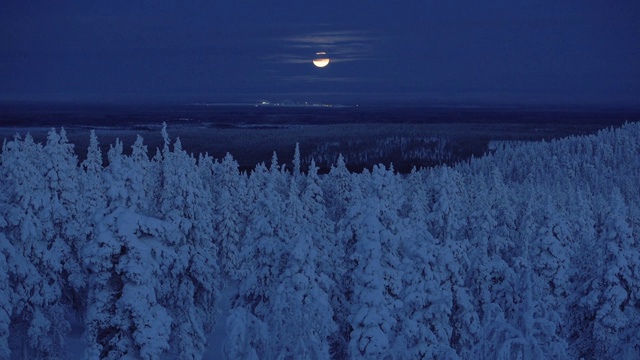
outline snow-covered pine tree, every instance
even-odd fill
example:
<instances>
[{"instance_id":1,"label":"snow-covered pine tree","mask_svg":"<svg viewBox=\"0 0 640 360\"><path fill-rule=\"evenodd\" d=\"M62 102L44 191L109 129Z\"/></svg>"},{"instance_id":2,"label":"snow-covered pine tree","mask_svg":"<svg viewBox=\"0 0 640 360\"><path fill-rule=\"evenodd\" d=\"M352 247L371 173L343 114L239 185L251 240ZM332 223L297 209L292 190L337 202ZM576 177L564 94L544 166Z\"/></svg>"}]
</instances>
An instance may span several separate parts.
<instances>
[{"instance_id":1,"label":"snow-covered pine tree","mask_svg":"<svg viewBox=\"0 0 640 360\"><path fill-rule=\"evenodd\" d=\"M584 324L591 332L591 348L580 349L580 354L592 354L601 358L632 358L640 356L640 337L637 331L640 327L639 295L640 291L640 251L629 226L628 210L624 200L619 190L614 187L610 200L610 204L605 214L604 222L600 234L600 240L604 248L602 253L604 257L601 266L594 268L593 273L597 276L589 282L589 293L582 300L581 305L591 313L592 323Z\"/></svg>"},{"instance_id":2,"label":"snow-covered pine tree","mask_svg":"<svg viewBox=\"0 0 640 360\"><path fill-rule=\"evenodd\" d=\"M108 185L106 194L107 206L93 216L91 229L82 255L84 266L88 274L88 304L85 316L85 336L88 342L85 358L120 359L158 359L169 350L172 319L162 302L163 288L160 283L170 274L170 264L176 263L177 255L172 246L174 241L170 236L178 231L168 223L142 214L149 208L144 189L144 174L134 173L134 169L140 171L132 159L122 154L122 142L118 140L108 153L109 165L103 172L103 179Z\"/></svg>"},{"instance_id":3,"label":"snow-covered pine tree","mask_svg":"<svg viewBox=\"0 0 640 360\"><path fill-rule=\"evenodd\" d=\"M340 272L344 265L340 259L344 254L344 250L336 240L335 231L335 223L328 218L324 195L321 188L321 180L317 173L318 169L314 160L312 160L305 181L305 185L301 195L302 208L302 213L306 223L307 231L312 239L313 246L318 249L317 270L319 273L329 277L330 282L326 284L321 284L323 290L328 292L339 291L336 285L339 281Z\"/></svg>"},{"instance_id":4,"label":"snow-covered pine tree","mask_svg":"<svg viewBox=\"0 0 640 360\"><path fill-rule=\"evenodd\" d=\"M325 260L317 241L318 237L313 235L317 230L305 212L300 197L296 178L291 177L290 182L290 189L284 210L283 235L289 239L290 254L282 272L268 295L270 308L265 317L266 324L273 333L268 352L275 358L322 359L329 359L329 336L338 329L333 319L333 314L327 289L332 287L331 278L320 271L319 261Z\"/></svg>"},{"instance_id":5,"label":"snow-covered pine tree","mask_svg":"<svg viewBox=\"0 0 640 360\"><path fill-rule=\"evenodd\" d=\"M333 263L337 265L334 268L336 287L332 294L331 299L336 321L339 330L332 338L332 355L334 359L348 358L350 355L353 329L350 318L354 296L354 279L353 274L357 266L354 256L356 249L357 238L351 223L351 217L346 216L346 211L355 204L363 202L365 197L361 188L362 179L354 174L349 173L341 155L336 167L332 168L333 175L330 174L322 178L323 194L327 195L327 215L330 220L335 222L335 239L336 249Z\"/></svg>"},{"instance_id":6,"label":"snow-covered pine tree","mask_svg":"<svg viewBox=\"0 0 640 360\"><path fill-rule=\"evenodd\" d=\"M286 164L280 165L278 157L274 150L269 168L270 180L275 191L284 196L287 194L288 188L288 179L289 175L286 171Z\"/></svg>"},{"instance_id":7,"label":"snow-covered pine tree","mask_svg":"<svg viewBox=\"0 0 640 360\"><path fill-rule=\"evenodd\" d=\"M130 208L118 206L94 217L95 224L83 253L84 265L89 275L88 306L85 318L85 334L88 344L85 354L86 359L144 359L149 360L162 358L170 348L170 338L172 326L172 319L165 306L161 304L163 291L161 283L169 274L167 264L178 260L177 255L169 245L172 240L168 237L176 231L167 223L157 219L138 214Z\"/></svg>"},{"instance_id":8,"label":"snow-covered pine tree","mask_svg":"<svg viewBox=\"0 0 640 360\"><path fill-rule=\"evenodd\" d=\"M0 232L0 359L5 360L10 359L11 351L9 344L10 328L14 307L12 303L18 297L16 293L14 284L11 283L10 278L19 278L19 275L14 272L20 268L13 263L17 260L14 247L5 236L4 234ZM7 225L3 218L0 221L0 229Z\"/></svg>"},{"instance_id":9,"label":"snow-covered pine tree","mask_svg":"<svg viewBox=\"0 0 640 360\"><path fill-rule=\"evenodd\" d=\"M296 180L300 177L301 173L301 163L300 154L299 143L296 143L294 154L293 165L293 176Z\"/></svg>"},{"instance_id":10,"label":"snow-covered pine tree","mask_svg":"<svg viewBox=\"0 0 640 360\"><path fill-rule=\"evenodd\" d=\"M216 309L222 283L217 258L218 253L215 235L211 193L206 191L194 157L187 154L181 147L180 139L176 139L172 152L165 148L161 165L163 187L160 191L160 216L166 221L174 225L177 232L170 236L179 260L174 264L170 275L162 283L165 304L174 320L171 335L172 357L191 359L201 358L206 347L207 334L211 331L215 322Z\"/></svg>"},{"instance_id":11,"label":"snow-covered pine tree","mask_svg":"<svg viewBox=\"0 0 640 360\"><path fill-rule=\"evenodd\" d=\"M5 256L13 252L16 256L10 256L8 265L16 266L8 272L16 277L10 282L13 308L9 316L11 318L9 347L12 353L18 353L27 358L56 359L63 353L64 339L69 330L69 324L64 317L67 304L63 295L63 288L66 281L64 260L69 257L72 265L74 256L69 253L69 248L56 231L65 210L59 201L52 201L54 196L59 199L49 186L48 180L53 178L54 172L48 179L48 169L54 159L45 152L42 145L36 144L28 134L23 141L17 135L13 141L5 142L2 151L2 164L3 204L0 208L1 212L2 233L8 242L5 247Z\"/></svg>"},{"instance_id":12,"label":"snow-covered pine tree","mask_svg":"<svg viewBox=\"0 0 640 360\"><path fill-rule=\"evenodd\" d=\"M63 302L74 310L81 309L84 304L81 293L85 285L85 280L81 268L79 256L83 244L81 240L85 234L86 213L80 211L83 200L78 190L80 185L80 174L77 157L74 152L74 145L69 143L63 127L58 134L53 128L48 133L47 142L43 149L47 157L45 169L46 173L45 182L48 186L50 197L48 203L50 218L53 226L52 233L44 234L46 238L54 240L49 251L56 253L61 268L60 281L64 298Z\"/></svg>"},{"instance_id":13,"label":"snow-covered pine tree","mask_svg":"<svg viewBox=\"0 0 640 360\"><path fill-rule=\"evenodd\" d=\"M150 214L158 212L159 201L160 183L163 179L159 176L160 168L160 162L150 160L147 147L144 143L144 139L138 134L134 143L131 147L131 155L126 158L128 165L132 174L138 174L139 177L132 182L143 187L137 191L144 195L143 210Z\"/></svg>"},{"instance_id":14,"label":"snow-covered pine tree","mask_svg":"<svg viewBox=\"0 0 640 360\"><path fill-rule=\"evenodd\" d=\"M103 164L103 157L95 131L93 129L90 134L90 139L86 159L82 162L81 167L83 171L80 176L80 181L82 197L86 200L81 203L83 208L83 212L90 215L94 213L99 209L105 208L106 204L104 184L102 180Z\"/></svg>"},{"instance_id":15,"label":"snow-covered pine tree","mask_svg":"<svg viewBox=\"0 0 640 360\"><path fill-rule=\"evenodd\" d=\"M270 336L269 330L266 324L258 318L248 309L239 306L231 309L227 318L226 329L227 327L227 337L223 347L223 353L226 360L254 360L265 359Z\"/></svg>"},{"instance_id":16,"label":"snow-covered pine tree","mask_svg":"<svg viewBox=\"0 0 640 360\"><path fill-rule=\"evenodd\" d=\"M484 352L480 352L483 356L512 358L519 356L523 358L566 358L567 346L563 329L565 311L564 306L567 293L567 269L569 265L569 255L562 245L566 235L561 216L555 213L548 197L533 193L525 193L525 197L529 200L518 222L519 250L505 261L510 284L503 297L503 301L495 301L485 314L484 337L481 342Z\"/></svg>"},{"instance_id":17,"label":"snow-covered pine tree","mask_svg":"<svg viewBox=\"0 0 640 360\"><path fill-rule=\"evenodd\" d=\"M487 352L481 352L476 355L482 357L505 359L519 358L524 359L543 359L547 358L562 359L567 358L567 344L563 337L562 325L558 310L554 304L549 302L542 284L537 283L546 281L543 277L536 273L532 264L535 260L531 257L531 246L526 241L521 247L520 254L512 260L518 277L513 289L518 299L511 314L510 318L504 319L499 315L494 317L494 321L483 329L484 343L490 345L483 350L491 350Z\"/></svg>"},{"instance_id":18,"label":"snow-covered pine tree","mask_svg":"<svg viewBox=\"0 0 640 360\"><path fill-rule=\"evenodd\" d=\"M390 255L384 254L393 239L393 234L381 222L382 206L378 200L373 197L369 197L351 206L347 214L347 228L351 230L355 239L354 250L351 256L354 266L352 277L353 294L350 298L351 309L349 319L352 328L349 345L350 357L356 359L363 358L382 358L385 354L389 354L396 339L397 311L401 305L394 282L400 278L398 270L389 267L397 261L389 262L385 258Z\"/></svg>"},{"instance_id":19,"label":"snow-covered pine tree","mask_svg":"<svg viewBox=\"0 0 640 360\"><path fill-rule=\"evenodd\" d=\"M304 183L305 184L301 197L304 218L308 222L306 231L311 237L313 245L317 250L316 268L319 278L324 279L317 284L329 295L333 316L331 320L335 323L337 327L330 337L330 350L332 358L339 358L347 356L348 348L348 335L351 331L347 318L348 318L349 307L342 286L344 278L350 276L345 267L346 244L341 243L337 239L335 222L329 218L322 188L322 180L319 176L315 160L312 159Z\"/></svg>"},{"instance_id":20,"label":"snow-covered pine tree","mask_svg":"<svg viewBox=\"0 0 640 360\"><path fill-rule=\"evenodd\" d=\"M110 148L107 154L108 165L103 172L103 181L106 186L107 207L113 209L118 207L138 209L145 209L146 207L141 174L132 174L128 169L129 162L127 158L123 153L123 143L117 138L114 144L110 145Z\"/></svg>"},{"instance_id":21,"label":"snow-covered pine tree","mask_svg":"<svg viewBox=\"0 0 640 360\"><path fill-rule=\"evenodd\" d=\"M451 258L447 247L438 246L436 241L427 229L427 215L425 211L426 195L423 184L416 182L410 195L408 215L405 224L405 234L402 238L401 248L403 273L402 307L399 318L401 325L399 338L396 342L396 349L399 358L413 359L442 358L456 359L456 353L450 346L453 329L450 321L453 297L450 282L444 261Z\"/></svg>"},{"instance_id":22,"label":"snow-covered pine tree","mask_svg":"<svg viewBox=\"0 0 640 360\"><path fill-rule=\"evenodd\" d=\"M236 293L231 305L231 314L243 314L243 310L250 313L236 317L231 317L227 323L229 331L244 331L248 333L261 333L258 328L251 328L239 329L249 326L265 326L265 319L270 313L272 304L270 297L275 288L286 266L291 249L291 243L284 232L284 200L282 195L278 190L280 182L284 180L284 175L277 166L277 159L274 155L271 170L267 171L264 165L258 165L251 174L248 181L248 198L253 204L248 218L246 232L241 249L241 267L240 272L245 275L238 284ZM257 340L251 343L258 347L253 350L262 358L273 358L277 355L269 352L270 347L263 348L261 344L269 344L271 340L267 339ZM231 349L237 349L239 345L231 342L242 339L236 336L230 336L225 347ZM247 349L245 355L249 357L252 352Z\"/></svg>"},{"instance_id":23,"label":"snow-covered pine tree","mask_svg":"<svg viewBox=\"0 0 640 360\"><path fill-rule=\"evenodd\" d=\"M441 245L449 249L444 254L451 257L443 261L446 266L447 277L450 281L453 298L451 317L450 321L454 324L451 339L451 345L462 358L468 357L466 353L475 343L479 329L479 319L476 308L472 305L476 302L466 282L471 265L469 257L471 250L471 243L464 235L464 230L467 218L464 213L467 202L465 195L460 186L463 179L456 169L442 166L429 173L428 181L432 188L427 192L432 194L433 200L428 217L429 230Z\"/></svg>"},{"instance_id":24,"label":"snow-covered pine tree","mask_svg":"<svg viewBox=\"0 0 640 360\"><path fill-rule=\"evenodd\" d=\"M351 202L355 195L352 188L354 184L352 180L352 175L346 167L343 155L339 155L335 166L332 166L330 172L323 180L323 189L326 196L326 201L328 210L328 214L333 221L337 221L345 216L346 210L351 204Z\"/></svg>"},{"instance_id":25,"label":"snow-covered pine tree","mask_svg":"<svg viewBox=\"0 0 640 360\"><path fill-rule=\"evenodd\" d=\"M215 200L215 236L218 246L218 258L220 263L221 269L226 276L236 281L242 277L239 271L241 258L240 257L241 238L244 232L243 226L245 222L243 221L245 189L244 177L240 175L238 168L238 164L228 152L218 167L220 172L219 181L215 185L218 196Z\"/></svg>"}]
</instances>

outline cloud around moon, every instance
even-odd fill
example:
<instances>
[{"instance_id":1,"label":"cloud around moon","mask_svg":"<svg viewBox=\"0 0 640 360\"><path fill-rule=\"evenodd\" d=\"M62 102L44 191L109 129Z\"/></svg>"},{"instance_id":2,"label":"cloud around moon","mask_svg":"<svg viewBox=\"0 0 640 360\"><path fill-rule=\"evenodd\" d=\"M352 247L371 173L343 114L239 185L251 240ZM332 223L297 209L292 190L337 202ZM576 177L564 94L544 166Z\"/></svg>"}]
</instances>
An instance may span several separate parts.
<instances>
[{"instance_id":1,"label":"cloud around moon","mask_svg":"<svg viewBox=\"0 0 640 360\"><path fill-rule=\"evenodd\" d=\"M317 51L316 56L313 60L313 64L317 67L322 68L327 66L330 62L330 58L328 58L326 52L322 51L323 52L318 52Z\"/></svg>"},{"instance_id":2,"label":"cloud around moon","mask_svg":"<svg viewBox=\"0 0 640 360\"><path fill-rule=\"evenodd\" d=\"M275 39L281 50L280 52L268 55L264 58L267 62L286 64L308 64L316 58L316 53L321 52L325 52L331 63L335 63L372 60L372 45L374 37L362 31L329 31L325 32L317 32Z\"/></svg>"}]
</instances>

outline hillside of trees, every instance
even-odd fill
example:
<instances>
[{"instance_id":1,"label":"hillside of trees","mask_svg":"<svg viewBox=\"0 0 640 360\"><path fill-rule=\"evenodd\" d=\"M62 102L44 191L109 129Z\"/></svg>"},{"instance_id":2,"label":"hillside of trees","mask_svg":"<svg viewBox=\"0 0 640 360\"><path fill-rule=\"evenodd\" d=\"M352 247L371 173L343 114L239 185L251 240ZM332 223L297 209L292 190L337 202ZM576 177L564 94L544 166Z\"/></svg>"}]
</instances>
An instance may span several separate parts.
<instances>
[{"instance_id":1,"label":"hillside of trees","mask_svg":"<svg viewBox=\"0 0 640 360\"><path fill-rule=\"evenodd\" d=\"M87 359L201 359L214 324L224 321L227 331L224 352L228 359L640 359L640 124L634 123L588 136L502 146L493 153L455 165L415 170L406 176L396 173L392 166L377 165L360 173L350 173L340 155L327 175L318 175L315 163L302 170L298 150L292 162L280 162L275 153L270 164L259 164L250 172L241 172L231 154L220 160L204 155L190 155L162 129L164 146L150 153L140 137L128 150L119 140L103 155L94 132L82 163L64 131L52 129L45 144L35 143L29 135L4 141L0 158L0 359L66 359L70 320L84 323Z\"/></svg>"}]
</instances>

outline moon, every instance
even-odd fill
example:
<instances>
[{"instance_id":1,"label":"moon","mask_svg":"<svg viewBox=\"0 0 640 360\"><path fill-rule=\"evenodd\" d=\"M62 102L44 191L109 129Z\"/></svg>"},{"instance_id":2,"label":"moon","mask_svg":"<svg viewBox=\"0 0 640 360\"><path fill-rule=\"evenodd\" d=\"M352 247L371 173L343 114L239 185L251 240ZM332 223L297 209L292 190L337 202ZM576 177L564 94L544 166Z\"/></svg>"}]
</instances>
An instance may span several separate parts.
<instances>
[{"instance_id":1,"label":"moon","mask_svg":"<svg viewBox=\"0 0 640 360\"><path fill-rule=\"evenodd\" d=\"M317 67L321 68L325 67L330 63L330 59L326 57L326 52L317 52L316 54L318 57L313 60L313 64Z\"/></svg>"}]
</instances>

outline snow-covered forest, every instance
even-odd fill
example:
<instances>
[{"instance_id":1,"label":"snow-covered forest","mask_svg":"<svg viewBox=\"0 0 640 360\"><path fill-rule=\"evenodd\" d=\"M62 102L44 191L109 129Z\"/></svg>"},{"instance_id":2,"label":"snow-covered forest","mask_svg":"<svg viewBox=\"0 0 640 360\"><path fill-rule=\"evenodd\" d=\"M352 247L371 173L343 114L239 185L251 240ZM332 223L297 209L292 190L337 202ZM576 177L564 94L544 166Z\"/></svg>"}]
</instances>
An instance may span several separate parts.
<instances>
[{"instance_id":1,"label":"snow-covered forest","mask_svg":"<svg viewBox=\"0 0 640 360\"><path fill-rule=\"evenodd\" d=\"M404 176L381 164L361 173L349 173L341 156L326 175L318 175L315 164L301 169L299 151L293 160L282 161L274 154L271 164L259 164L249 173L240 172L231 154L218 161L207 155L190 155L163 130L164 148L148 151L141 137L131 146L118 141L103 155L94 132L82 163L64 131L52 129L45 144L35 143L29 135L4 141L0 161L0 359L67 359L65 343L72 319L85 325L86 359L201 359L208 335L216 323L226 323L225 355L230 359L616 359L640 357L640 123L587 135L554 141L506 145L485 156L457 164L417 170Z\"/></svg>"}]
</instances>

